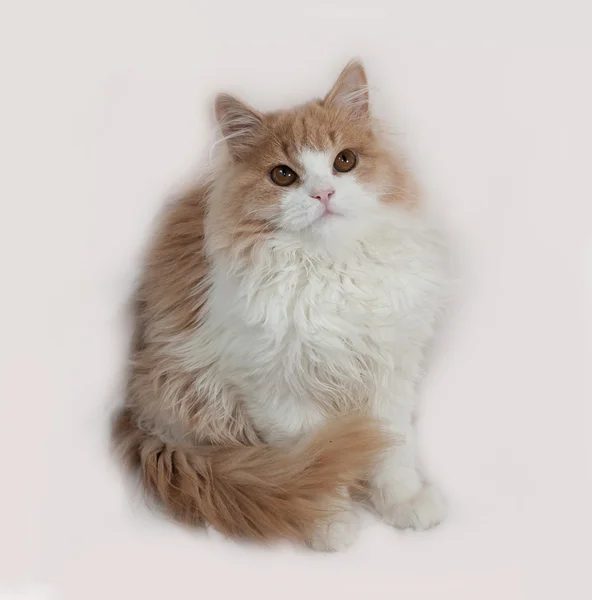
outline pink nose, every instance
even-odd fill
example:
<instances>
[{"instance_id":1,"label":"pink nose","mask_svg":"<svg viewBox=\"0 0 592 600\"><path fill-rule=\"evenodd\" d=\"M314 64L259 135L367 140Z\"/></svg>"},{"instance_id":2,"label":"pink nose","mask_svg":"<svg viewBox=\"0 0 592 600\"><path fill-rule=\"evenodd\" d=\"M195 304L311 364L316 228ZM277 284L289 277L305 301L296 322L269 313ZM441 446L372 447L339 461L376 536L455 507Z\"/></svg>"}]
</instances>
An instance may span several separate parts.
<instances>
[{"instance_id":1,"label":"pink nose","mask_svg":"<svg viewBox=\"0 0 592 600\"><path fill-rule=\"evenodd\" d=\"M334 189L330 188L319 190L314 190L311 194L312 197L318 200L323 204L327 206L331 198L334 193Z\"/></svg>"}]
</instances>

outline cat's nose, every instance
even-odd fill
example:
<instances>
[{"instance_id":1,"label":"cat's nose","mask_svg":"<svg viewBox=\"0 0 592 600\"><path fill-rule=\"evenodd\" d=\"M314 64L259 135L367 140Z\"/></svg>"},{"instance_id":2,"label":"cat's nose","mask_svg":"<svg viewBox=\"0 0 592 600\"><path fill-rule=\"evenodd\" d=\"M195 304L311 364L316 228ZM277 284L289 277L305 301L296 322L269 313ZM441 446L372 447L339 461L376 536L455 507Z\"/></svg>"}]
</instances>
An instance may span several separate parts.
<instances>
[{"instance_id":1,"label":"cat's nose","mask_svg":"<svg viewBox=\"0 0 592 600\"><path fill-rule=\"evenodd\" d=\"M327 206L330 200L333 195L335 190L332 188L325 188L323 189L317 189L312 191L311 196L319 201L326 206Z\"/></svg>"}]
</instances>

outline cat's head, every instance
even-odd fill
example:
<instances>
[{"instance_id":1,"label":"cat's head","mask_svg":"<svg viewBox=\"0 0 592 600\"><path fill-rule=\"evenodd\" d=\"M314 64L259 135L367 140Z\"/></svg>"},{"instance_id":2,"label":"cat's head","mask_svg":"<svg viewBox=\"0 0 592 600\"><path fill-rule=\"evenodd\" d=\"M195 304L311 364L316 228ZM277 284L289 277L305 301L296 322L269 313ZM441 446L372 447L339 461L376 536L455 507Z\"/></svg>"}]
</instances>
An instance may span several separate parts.
<instances>
[{"instance_id":1,"label":"cat's head","mask_svg":"<svg viewBox=\"0 0 592 600\"><path fill-rule=\"evenodd\" d=\"M355 61L347 65L326 97L292 109L268 113L259 112L232 96L223 93L217 97L215 105L216 117L228 151L228 162L223 172L218 174L222 181L215 201L218 206L214 210L224 224L224 229L241 238L255 236L260 241L265 238L318 241L325 245L369 235L382 224L395 205L404 206L413 204L413 195L409 188L409 176L399 158L388 150L371 114L366 74L362 65Z\"/></svg>"}]
</instances>

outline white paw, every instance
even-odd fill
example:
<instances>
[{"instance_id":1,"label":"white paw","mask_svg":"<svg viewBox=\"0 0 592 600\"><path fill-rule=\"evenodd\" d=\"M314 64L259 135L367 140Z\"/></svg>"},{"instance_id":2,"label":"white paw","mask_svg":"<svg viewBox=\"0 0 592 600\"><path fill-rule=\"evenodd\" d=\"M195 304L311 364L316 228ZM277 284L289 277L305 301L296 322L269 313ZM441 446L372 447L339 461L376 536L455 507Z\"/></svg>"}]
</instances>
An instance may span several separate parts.
<instances>
[{"instance_id":1,"label":"white paw","mask_svg":"<svg viewBox=\"0 0 592 600\"><path fill-rule=\"evenodd\" d=\"M400 529L411 528L421 531L428 529L437 525L445 519L447 512L447 505L443 495L437 488L430 484L426 484L411 499L399 504L394 504L387 509L382 511L383 518L390 524Z\"/></svg>"},{"instance_id":2,"label":"white paw","mask_svg":"<svg viewBox=\"0 0 592 600\"><path fill-rule=\"evenodd\" d=\"M339 512L330 518L320 520L317 524L315 532L309 544L314 550L328 552L346 550L355 540L359 530L359 519L357 513L353 510L348 509Z\"/></svg>"}]
</instances>

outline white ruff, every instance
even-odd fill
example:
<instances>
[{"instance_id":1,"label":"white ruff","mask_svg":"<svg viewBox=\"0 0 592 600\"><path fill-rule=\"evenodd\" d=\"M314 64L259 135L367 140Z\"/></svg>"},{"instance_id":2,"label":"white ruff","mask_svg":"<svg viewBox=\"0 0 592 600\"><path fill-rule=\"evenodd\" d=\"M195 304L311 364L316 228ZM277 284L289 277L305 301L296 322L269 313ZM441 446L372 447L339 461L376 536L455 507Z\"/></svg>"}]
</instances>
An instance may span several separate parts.
<instances>
[{"instance_id":1,"label":"white ruff","mask_svg":"<svg viewBox=\"0 0 592 600\"><path fill-rule=\"evenodd\" d=\"M280 236L262 250L250 268L237 273L221 257L216 257L206 319L193 343L193 348L186 347L187 359L200 357L218 366L214 376L222 378L212 387L238 390L256 427L271 440L278 440L310 430L323 419L361 408L377 414L387 413L388 408L381 403L396 405L408 398L392 398L397 388L396 377L413 386L419 374L422 351L432 333L436 315L441 306L444 280L438 237L418 219L394 208L384 212L388 217L371 241L356 242L335 257L321 250L307 250ZM204 343L207 339L208 351L204 355Z\"/></svg>"}]
</instances>

